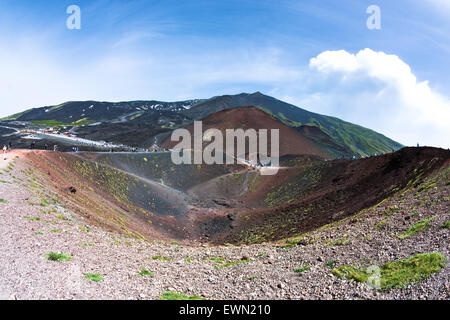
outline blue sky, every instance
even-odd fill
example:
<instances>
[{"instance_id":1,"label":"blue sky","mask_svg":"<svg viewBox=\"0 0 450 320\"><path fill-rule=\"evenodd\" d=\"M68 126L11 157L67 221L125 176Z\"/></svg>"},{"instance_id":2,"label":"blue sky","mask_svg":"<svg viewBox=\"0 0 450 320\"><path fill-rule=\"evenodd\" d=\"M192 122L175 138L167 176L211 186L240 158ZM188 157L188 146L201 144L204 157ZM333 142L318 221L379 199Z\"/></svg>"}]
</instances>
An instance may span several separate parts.
<instances>
[{"instance_id":1,"label":"blue sky","mask_svg":"<svg viewBox=\"0 0 450 320\"><path fill-rule=\"evenodd\" d=\"M417 142L449 148L450 120L450 0L358 1L354 0L288 1L246 0L234 1L154 1L150 0L120 1L107 0L75 1L0 0L0 93L2 97L0 117L32 107L57 104L71 100L94 100L115 101L145 99L156 99L168 101L259 91L315 112L331 115L374 129L402 143L412 145ZM66 7L74 4L81 8L82 30L66 29ZM382 30L370 30L366 27L367 7L374 4L381 8Z\"/></svg>"}]
</instances>

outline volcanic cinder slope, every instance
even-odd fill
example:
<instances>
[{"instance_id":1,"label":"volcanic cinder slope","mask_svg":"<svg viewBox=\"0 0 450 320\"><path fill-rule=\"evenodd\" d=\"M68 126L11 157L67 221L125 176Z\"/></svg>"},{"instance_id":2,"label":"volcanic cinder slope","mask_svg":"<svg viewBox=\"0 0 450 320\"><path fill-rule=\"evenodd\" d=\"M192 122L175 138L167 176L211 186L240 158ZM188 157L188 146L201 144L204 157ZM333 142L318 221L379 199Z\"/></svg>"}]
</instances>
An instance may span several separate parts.
<instances>
[{"instance_id":1,"label":"volcanic cinder slope","mask_svg":"<svg viewBox=\"0 0 450 320\"><path fill-rule=\"evenodd\" d=\"M255 169L240 165L175 165L171 162L170 153L149 153L145 154L123 153L82 153L78 155L39 151L27 154L29 161L45 175L48 181L67 202L94 222L130 234L134 233L149 240L161 238L191 241L206 241L218 244L229 243L256 243L283 239L313 230L325 225L353 215L420 181L449 163L450 151L431 148L405 148L395 153L353 161L347 160L328 161L312 156L288 157L283 163L288 166L281 168L278 174L273 176L263 176ZM69 187L76 188L76 194L69 193Z\"/></svg>"},{"instance_id":2,"label":"volcanic cinder slope","mask_svg":"<svg viewBox=\"0 0 450 320\"><path fill-rule=\"evenodd\" d=\"M166 154L114 154L82 153L78 155L46 151L13 151L0 166L0 298L21 299L156 299L168 291L219 299L450 299L449 260L450 151L430 148L407 148L396 153L361 160L325 162L316 157L285 157L282 162L286 168L276 177L261 177L257 172L238 166L208 169L196 166L170 169ZM338 270L379 266L418 257L417 254L429 254L430 259L395 265L401 268L414 268L414 277L387 290L376 290L364 284L339 276ZM139 189L144 195L149 187L160 196L153 211L140 207L139 199L128 197ZM167 199L185 201L194 208L164 216L157 208L167 205ZM54 262L45 257L50 252L70 254L70 261ZM214 200L219 194L229 201L213 204L209 201L197 202L204 197ZM95 283L85 277L87 273L102 275L103 281ZM142 270L152 271L148 277L139 275ZM200 244L198 240L211 242L216 245ZM218 245L229 240L235 244ZM182 178L185 172L190 178Z\"/></svg>"},{"instance_id":3,"label":"volcanic cinder slope","mask_svg":"<svg viewBox=\"0 0 450 320\"><path fill-rule=\"evenodd\" d=\"M226 137L226 130L229 129L235 130L242 129L245 131L252 129L258 131L264 129L268 130L268 140L267 151L270 153L272 142L270 132L274 129L279 129L279 155L282 156L293 154L303 154L314 155L322 157L331 157L312 141L302 135L297 131L287 126L270 115L263 111L254 107L240 107L217 112L206 117L202 121L203 133L210 129L216 129L222 132L223 137ZM179 141L172 141L169 136L161 145L167 149L174 148ZM194 145L194 126L191 125L186 128L191 134L192 140L190 145ZM211 141L203 141L202 148L206 147ZM246 147L247 153L249 149L247 140ZM223 144L225 149L225 140Z\"/></svg>"},{"instance_id":4,"label":"volcanic cinder slope","mask_svg":"<svg viewBox=\"0 0 450 320\"><path fill-rule=\"evenodd\" d=\"M366 128L336 118L323 115L308 111L266 95L257 92L252 94L227 95L216 97L206 100L200 101L184 112L185 115L194 119L201 119L211 114L222 110L236 108L243 106L253 106L261 109L272 115L287 125L301 131L303 126L313 126L319 129L325 134L334 142L331 146L329 143L322 144L321 138L315 139L315 142L332 154L334 158L356 154L360 155L364 155L389 152L400 149L402 145L378 133Z\"/></svg>"}]
</instances>

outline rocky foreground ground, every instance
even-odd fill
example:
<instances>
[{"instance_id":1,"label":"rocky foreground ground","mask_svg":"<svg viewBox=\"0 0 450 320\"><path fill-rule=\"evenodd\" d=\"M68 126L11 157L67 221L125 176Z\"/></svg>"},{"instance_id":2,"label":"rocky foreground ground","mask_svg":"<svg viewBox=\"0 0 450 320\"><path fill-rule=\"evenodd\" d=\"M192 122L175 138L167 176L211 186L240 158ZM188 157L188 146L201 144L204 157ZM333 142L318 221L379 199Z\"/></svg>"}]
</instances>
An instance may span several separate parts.
<instances>
[{"instance_id":1,"label":"rocky foreground ground","mask_svg":"<svg viewBox=\"0 0 450 320\"><path fill-rule=\"evenodd\" d=\"M146 242L129 238L87 225L84 220L65 209L50 190L46 191L36 172L33 176L20 151L8 154L8 160L0 162L0 299L157 299L167 291L211 299L450 299L450 264L428 278L400 289L376 290L364 283L339 277L332 273L334 268L345 265L366 266L379 266L389 261L406 258L418 253L439 252L449 259L450 255L448 222L450 202L449 169L445 170L420 185L399 191L395 196L355 216L289 241L243 246L212 246L196 243L190 245L158 241ZM426 227L405 238L411 227L424 220L428 221ZM48 259L49 252L62 253L70 260L57 262Z\"/></svg>"}]
</instances>

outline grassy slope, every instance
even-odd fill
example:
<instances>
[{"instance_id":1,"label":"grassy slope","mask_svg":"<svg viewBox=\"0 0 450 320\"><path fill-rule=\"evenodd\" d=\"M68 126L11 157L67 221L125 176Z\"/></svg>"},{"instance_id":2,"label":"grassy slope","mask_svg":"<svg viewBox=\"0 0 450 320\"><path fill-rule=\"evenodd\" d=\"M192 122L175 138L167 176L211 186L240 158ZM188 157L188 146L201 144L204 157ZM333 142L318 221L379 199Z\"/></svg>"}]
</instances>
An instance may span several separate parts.
<instances>
[{"instance_id":1,"label":"grassy slope","mask_svg":"<svg viewBox=\"0 0 450 320\"><path fill-rule=\"evenodd\" d=\"M95 122L94 120L90 120L86 118L84 118L77 121L70 123L66 123L54 120L37 120L31 121L33 125L38 125L50 127L67 126L76 126L87 125Z\"/></svg>"},{"instance_id":2,"label":"grassy slope","mask_svg":"<svg viewBox=\"0 0 450 320\"><path fill-rule=\"evenodd\" d=\"M0 119L0 121L16 120L25 114L32 111L34 109L29 109L22 112L18 113L17 113L7 117L3 118Z\"/></svg>"},{"instance_id":3,"label":"grassy slope","mask_svg":"<svg viewBox=\"0 0 450 320\"><path fill-rule=\"evenodd\" d=\"M376 132L358 125L346 122L336 118L324 116L320 116L320 118L315 121L321 130L328 134L335 142L348 148L356 154L363 155L373 154L376 152L381 153L379 152L385 153L392 152L392 149L397 150L403 147L402 145Z\"/></svg>"}]
</instances>

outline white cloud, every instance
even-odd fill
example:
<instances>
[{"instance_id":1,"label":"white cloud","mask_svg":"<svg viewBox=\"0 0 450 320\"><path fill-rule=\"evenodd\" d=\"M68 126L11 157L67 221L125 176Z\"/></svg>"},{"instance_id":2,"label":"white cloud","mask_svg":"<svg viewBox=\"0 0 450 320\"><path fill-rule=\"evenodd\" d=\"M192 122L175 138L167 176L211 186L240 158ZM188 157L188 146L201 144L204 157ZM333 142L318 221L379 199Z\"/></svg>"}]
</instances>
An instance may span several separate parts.
<instances>
[{"instance_id":1,"label":"white cloud","mask_svg":"<svg viewBox=\"0 0 450 320\"><path fill-rule=\"evenodd\" d=\"M318 57L310 59L310 67L318 69L321 72L329 73L338 71L353 72L358 68L358 64L354 56L350 55L344 50L337 51L326 51L317 56Z\"/></svg>"},{"instance_id":2,"label":"white cloud","mask_svg":"<svg viewBox=\"0 0 450 320\"><path fill-rule=\"evenodd\" d=\"M311 59L309 66L309 90L314 91L313 95L308 91L299 103L306 103L323 111L345 116L347 120L361 124L382 132L399 141L408 145L413 145L417 142L428 145L440 146L446 148L450 146L450 100L431 89L427 81L419 82L409 66L396 55L365 49L356 54L352 54L342 50L338 51L326 51Z\"/></svg>"}]
</instances>

